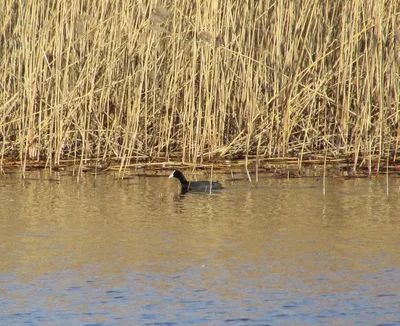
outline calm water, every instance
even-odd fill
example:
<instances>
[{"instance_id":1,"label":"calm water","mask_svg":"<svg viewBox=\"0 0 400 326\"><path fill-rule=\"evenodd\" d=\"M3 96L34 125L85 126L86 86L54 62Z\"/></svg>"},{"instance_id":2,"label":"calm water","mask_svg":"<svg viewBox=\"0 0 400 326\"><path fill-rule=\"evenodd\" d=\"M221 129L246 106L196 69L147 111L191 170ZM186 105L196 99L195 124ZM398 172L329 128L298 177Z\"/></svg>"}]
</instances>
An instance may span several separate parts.
<instances>
[{"instance_id":1,"label":"calm water","mask_svg":"<svg viewBox=\"0 0 400 326\"><path fill-rule=\"evenodd\" d=\"M59 176L60 182L48 181L49 176L44 171L31 173L25 181L17 174L0 177L0 325L305 325L400 325L400 179L390 179L388 196L384 178L350 180L328 179L326 198L322 198L321 181L311 178L283 180L263 178L257 188L251 188L245 180L230 182L220 177L227 189L217 194L188 194L182 197L177 196L177 179L138 177L118 182L112 174L96 177L87 174L81 182L70 176Z\"/></svg>"}]
</instances>

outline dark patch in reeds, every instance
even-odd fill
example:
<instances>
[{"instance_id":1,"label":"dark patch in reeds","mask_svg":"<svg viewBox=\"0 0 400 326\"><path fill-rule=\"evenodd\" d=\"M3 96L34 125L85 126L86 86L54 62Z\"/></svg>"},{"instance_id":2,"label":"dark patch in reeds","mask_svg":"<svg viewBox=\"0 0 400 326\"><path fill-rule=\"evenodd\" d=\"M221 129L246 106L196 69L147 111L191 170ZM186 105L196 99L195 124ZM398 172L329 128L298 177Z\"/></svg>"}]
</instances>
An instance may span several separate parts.
<instances>
[{"instance_id":1,"label":"dark patch in reeds","mask_svg":"<svg viewBox=\"0 0 400 326\"><path fill-rule=\"evenodd\" d=\"M48 178L24 178L24 181L35 181L44 182L42 181L51 182L58 182L62 181L60 179Z\"/></svg>"}]
</instances>

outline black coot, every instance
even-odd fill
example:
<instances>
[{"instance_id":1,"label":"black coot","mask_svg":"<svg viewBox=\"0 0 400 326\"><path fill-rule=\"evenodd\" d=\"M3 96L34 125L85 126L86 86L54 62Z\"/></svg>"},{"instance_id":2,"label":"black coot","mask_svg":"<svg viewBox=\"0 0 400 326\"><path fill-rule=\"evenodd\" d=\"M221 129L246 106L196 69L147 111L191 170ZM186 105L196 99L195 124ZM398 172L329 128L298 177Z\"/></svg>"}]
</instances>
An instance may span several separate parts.
<instances>
[{"instance_id":1,"label":"black coot","mask_svg":"<svg viewBox=\"0 0 400 326\"><path fill-rule=\"evenodd\" d=\"M180 181L182 188L182 193L191 192L209 192L213 190L220 189L224 188L223 187L219 182L201 181L195 181L191 182L187 181L185 177L181 171L177 170L176 170L168 177L170 178L174 177L178 179Z\"/></svg>"}]
</instances>

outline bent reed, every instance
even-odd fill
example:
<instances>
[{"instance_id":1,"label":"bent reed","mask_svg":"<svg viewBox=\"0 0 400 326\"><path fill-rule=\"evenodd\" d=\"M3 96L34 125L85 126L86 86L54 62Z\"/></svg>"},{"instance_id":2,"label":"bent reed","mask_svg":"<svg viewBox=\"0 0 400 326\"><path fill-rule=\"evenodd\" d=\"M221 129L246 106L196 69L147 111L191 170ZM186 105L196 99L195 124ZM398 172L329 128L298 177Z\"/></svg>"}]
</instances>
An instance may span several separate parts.
<instances>
[{"instance_id":1,"label":"bent reed","mask_svg":"<svg viewBox=\"0 0 400 326\"><path fill-rule=\"evenodd\" d=\"M290 1L183 1L179 2L118 0L112 1L28 1L4 0L0 21L0 136L1 164L8 158L21 161L23 167L29 162L40 161L53 168L66 159L81 164L90 158L102 161L116 159L121 169L140 159L166 161L178 157L181 162L201 163L222 158L244 158L254 154L257 158L296 157L300 166L305 159L314 155L331 158L348 158L356 166L379 162L384 158L397 159L400 135L399 115L400 83L400 4L396 0L382 1L343 0L335 1L300 0Z\"/></svg>"}]
</instances>

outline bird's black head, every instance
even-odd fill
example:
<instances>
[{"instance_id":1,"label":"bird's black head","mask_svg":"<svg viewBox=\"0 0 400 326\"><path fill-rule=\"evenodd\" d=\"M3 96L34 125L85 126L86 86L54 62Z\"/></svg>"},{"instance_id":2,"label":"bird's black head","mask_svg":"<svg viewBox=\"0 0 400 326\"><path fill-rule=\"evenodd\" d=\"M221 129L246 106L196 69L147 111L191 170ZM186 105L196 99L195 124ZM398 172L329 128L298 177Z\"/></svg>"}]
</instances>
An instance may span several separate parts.
<instances>
[{"instance_id":1,"label":"bird's black head","mask_svg":"<svg viewBox=\"0 0 400 326\"><path fill-rule=\"evenodd\" d=\"M178 179L182 184L184 184L188 183L188 182L182 172L178 170L174 170L170 176L169 177L169 178L173 178L174 177Z\"/></svg>"}]
</instances>

